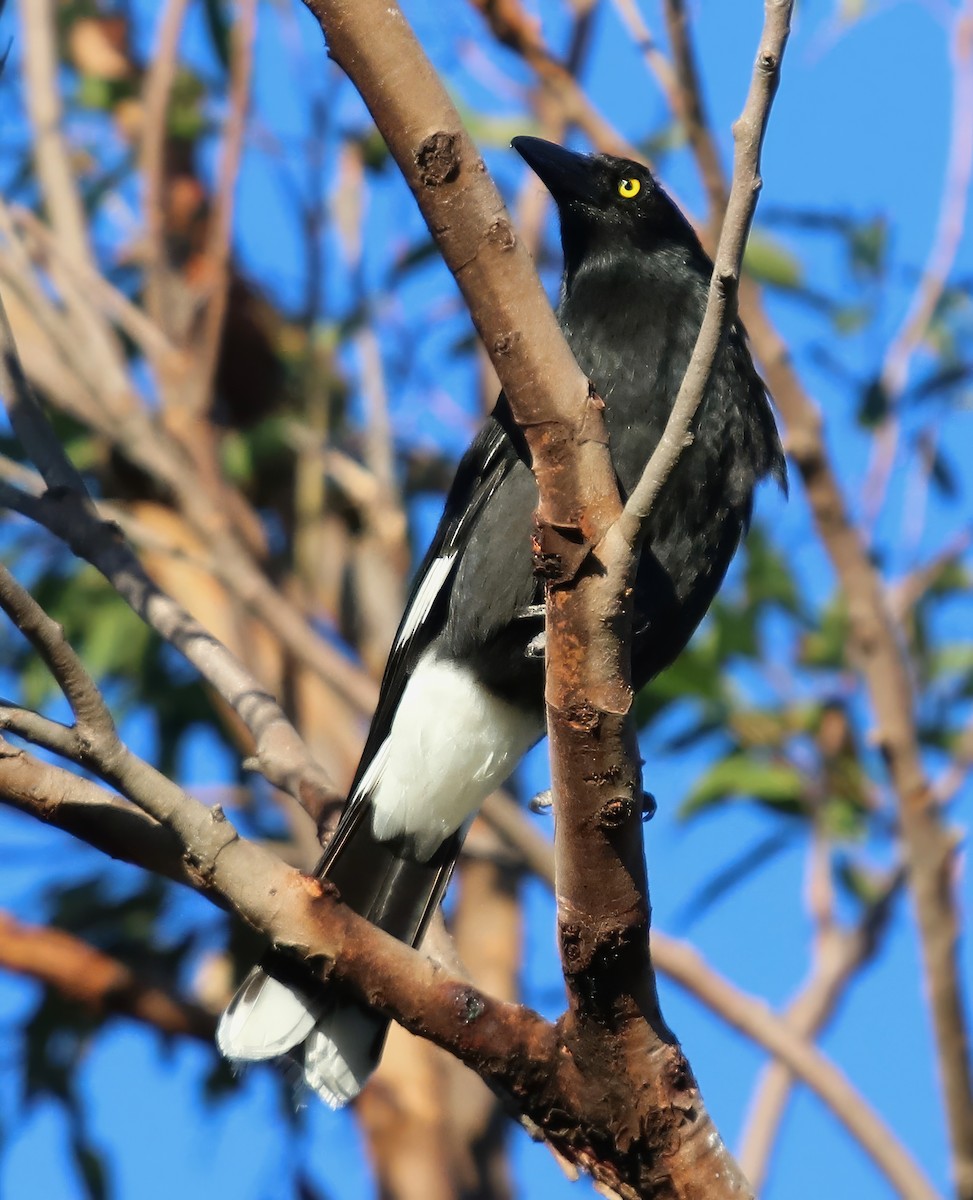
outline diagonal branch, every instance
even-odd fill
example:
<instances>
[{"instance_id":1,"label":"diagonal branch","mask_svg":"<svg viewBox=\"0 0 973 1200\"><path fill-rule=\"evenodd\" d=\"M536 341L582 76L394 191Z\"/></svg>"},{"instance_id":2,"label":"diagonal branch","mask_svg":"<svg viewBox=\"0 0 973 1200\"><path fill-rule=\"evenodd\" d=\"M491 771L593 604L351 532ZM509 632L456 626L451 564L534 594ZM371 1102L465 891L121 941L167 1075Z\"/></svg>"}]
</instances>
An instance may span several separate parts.
<instances>
[{"instance_id":1,"label":"diagonal branch","mask_svg":"<svg viewBox=\"0 0 973 1200\"><path fill-rule=\"evenodd\" d=\"M0 970L16 973L38 981L99 1015L110 1016L128 1016L165 1034L189 1036L211 1046L216 1023L214 1016L203 1008L141 978L123 963L79 938L55 928L27 925L0 911Z\"/></svg>"},{"instance_id":2,"label":"diagonal branch","mask_svg":"<svg viewBox=\"0 0 973 1200\"><path fill-rule=\"evenodd\" d=\"M709 224L711 236L715 241L728 205L728 184L722 165L718 148L707 117L690 35L690 20L685 0L665 0L664 12L678 85L672 93L676 100L675 110L681 121L700 172L709 202Z\"/></svg>"},{"instance_id":3,"label":"diagonal branch","mask_svg":"<svg viewBox=\"0 0 973 1200\"><path fill-rule=\"evenodd\" d=\"M691 435L692 422L706 392L716 362L736 315L737 299L743 256L762 183L759 173L761 150L772 102L779 83L780 64L789 31L791 4L771 1L766 7L766 20L744 109L734 126L735 156L733 177L716 252L707 303L696 345L664 432L635 489L631 492L617 530L629 545L634 546L640 528Z\"/></svg>"},{"instance_id":4,"label":"diagonal branch","mask_svg":"<svg viewBox=\"0 0 973 1200\"><path fill-rule=\"evenodd\" d=\"M145 622L183 653L238 714L254 738L257 758L266 777L315 813L334 796L333 785L313 759L281 708L236 658L183 609L154 584L116 526L99 518L82 478L63 451L37 399L23 375L3 305L0 298L0 384L16 434L44 476L48 491L38 498L0 481L0 506L10 507L43 525L65 541L78 556L92 563ZM27 604L16 596L17 585L8 574L7 583L12 604Z\"/></svg>"},{"instance_id":5,"label":"diagonal branch","mask_svg":"<svg viewBox=\"0 0 973 1200\"><path fill-rule=\"evenodd\" d=\"M790 1011L784 1018L770 1011L763 1000L745 993L721 975L693 947L655 929L651 936L652 961L657 971L679 985L707 1009L775 1057L767 1071L786 1078L789 1088L797 1079L813 1091L836 1119L841 1122L900 1195L926 1200L935 1200L936 1192L910 1154L846 1076L810 1042ZM519 806L503 793L494 793L486 802L481 814L503 839L522 856L527 867L554 891L555 887L554 846L526 818ZM881 915L876 911L841 944L839 964L833 965L820 991L827 989L827 999L832 997L831 981L841 973L851 957L867 956L875 939L874 923ZM755 1154L746 1148L740 1162L761 1166ZM746 1172L759 1192L759 1180Z\"/></svg>"},{"instance_id":6,"label":"diagonal branch","mask_svg":"<svg viewBox=\"0 0 973 1200\"><path fill-rule=\"evenodd\" d=\"M245 0L239 7L233 30L233 51L230 69L229 114L225 122L224 140L216 190L214 208L204 251L208 279L207 298L200 325L197 352L186 395L179 402L197 415L201 414L209 400L220 347L228 300L230 246L235 193L239 172L250 92L257 24L257 0Z\"/></svg>"},{"instance_id":7,"label":"diagonal branch","mask_svg":"<svg viewBox=\"0 0 973 1200\"><path fill-rule=\"evenodd\" d=\"M24 44L25 99L34 133L34 157L45 208L54 229L72 257L83 263L92 263L85 215L63 134L63 120L58 79L57 33L54 0L21 0L20 7Z\"/></svg>"},{"instance_id":8,"label":"diagonal branch","mask_svg":"<svg viewBox=\"0 0 973 1200\"><path fill-rule=\"evenodd\" d=\"M876 433L872 458L862 488L865 527L870 530L877 519L896 459L901 428L900 401L907 384L912 359L926 337L951 274L965 229L973 164L973 124L968 117L973 108L973 2L965 0L955 15L952 46L953 72L953 96L949 153L936 232L929 255L901 324L886 351L878 381L889 413Z\"/></svg>"}]
</instances>

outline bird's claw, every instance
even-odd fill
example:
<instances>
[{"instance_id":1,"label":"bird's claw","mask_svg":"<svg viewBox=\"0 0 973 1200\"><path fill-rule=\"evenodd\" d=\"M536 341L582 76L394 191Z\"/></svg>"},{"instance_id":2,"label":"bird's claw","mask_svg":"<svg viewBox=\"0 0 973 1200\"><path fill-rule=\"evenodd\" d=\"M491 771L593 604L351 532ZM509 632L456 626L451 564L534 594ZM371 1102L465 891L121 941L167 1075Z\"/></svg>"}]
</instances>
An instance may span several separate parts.
<instances>
[{"instance_id":1,"label":"bird's claw","mask_svg":"<svg viewBox=\"0 0 973 1200\"><path fill-rule=\"evenodd\" d=\"M528 806L531 812L538 813L546 813L550 812L553 804L553 792L549 788L535 795L529 802Z\"/></svg>"}]
</instances>

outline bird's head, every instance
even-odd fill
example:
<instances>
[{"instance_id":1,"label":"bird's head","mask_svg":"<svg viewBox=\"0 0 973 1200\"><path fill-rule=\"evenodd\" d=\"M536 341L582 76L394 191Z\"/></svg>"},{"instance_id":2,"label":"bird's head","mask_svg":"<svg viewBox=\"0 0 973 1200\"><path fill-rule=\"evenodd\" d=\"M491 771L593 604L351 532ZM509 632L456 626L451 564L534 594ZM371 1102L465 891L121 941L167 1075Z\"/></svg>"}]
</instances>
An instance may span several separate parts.
<instances>
[{"instance_id":1,"label":"bird's head","mask_svg":"<svg viewBox=\"0 0 973 1200\"><path fill-rule=\"evenodd\" d=\"M630 262L633 252L651 254L673 247L693 258L704 255L692 228L646 167L631 160L607 155L583 155L537 137L517 136L511 144L545 185L558 207L567 272L570 277L577 262L616 257L621 251Z\"/></svg>"}]
</instances>

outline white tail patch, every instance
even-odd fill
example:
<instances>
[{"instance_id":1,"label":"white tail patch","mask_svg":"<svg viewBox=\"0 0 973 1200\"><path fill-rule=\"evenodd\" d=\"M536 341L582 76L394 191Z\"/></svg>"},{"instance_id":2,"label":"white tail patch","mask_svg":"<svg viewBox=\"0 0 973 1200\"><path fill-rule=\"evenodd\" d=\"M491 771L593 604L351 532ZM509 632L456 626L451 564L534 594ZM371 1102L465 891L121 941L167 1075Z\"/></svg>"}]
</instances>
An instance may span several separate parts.
<instances>
[{"instance_id":1,"label":"white tail patch","mask_svg":"<svg viewBox=\"0 0 973 1200\"><path fill-rule=\"evenodd\" d=\"M472 815L491 791L501 785L543 730L536 718L492 694L463 664L437 657L430 649L420 659L400 699L389 734L379 753L382 760L370 782L373 833L380 841L403 835L413 836L416 856L428 859L444 839L459 828Z\"/></svg>"},{"instance_id":2,"label":"white tail patch","mask_svg":"<svg viewBox=\"0 0 973 1200\"><path fill-rule=\"evenodd\" d=\"M216 1038L220 1053L230 1060L257 1061L282 1056L306 1038L313 1028L320 1011L320 1004L313 1001L302 992L267 975L259 967L252 970L234 996L219 1022Z\"/></svg>"}]
</instances>

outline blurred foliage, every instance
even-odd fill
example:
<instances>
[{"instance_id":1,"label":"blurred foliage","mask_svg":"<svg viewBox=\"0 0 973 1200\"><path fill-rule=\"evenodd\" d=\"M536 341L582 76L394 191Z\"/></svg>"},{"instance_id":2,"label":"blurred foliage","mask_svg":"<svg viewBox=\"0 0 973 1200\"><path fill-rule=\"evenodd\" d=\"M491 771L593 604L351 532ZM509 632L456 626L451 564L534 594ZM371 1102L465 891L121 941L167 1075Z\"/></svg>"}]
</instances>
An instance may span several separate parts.
<instances>
[{"instance_id":1,"label":"blurred foliage","mask_svg":"<svg viewBox=\"0 0 973 1200\"><path fill-rule=\"evenodd\" d=\"M211 411L222 471L261 517L270 577L314 596L330 634L357 651L356 626L341 619L366 524L352 487L324 469L325 446L362 465L368 454L367 393L359 339L366 328L379 338L393 428L395 481L407 512L431 493L438 500L477 421L479 372L470 325L376 130L341 76L306 82L317 122L293 138L271 132L275 116L258 92L245 171L275 190L274 221L283 202L290 217L265 230L265 254L236 252ZM687 920L719 901L797 840L824 839L852 910L862 914L875 899L876 863L891 858L893 825L880 756L872 747L849 642L849 611L821 559L757 521L710 616L677 663L638 697L635 711L650 755L699 755L706 763L683 797L659 797L688 821L728 819L740 804L760 810L766 832L748 846L735 846L726 863L685 906ZM956 527L970 522L963 465L936 434L947 414L969 409L973 392L973 281L955 279L943 294L904 394L890 398L882 382L883 354L891 334L886 297L916 287L917 268L897 256L894 213L860 213L850 204L839 212L761 207L745 263L750 276L805 316L809 334L799 353L836 400L839 452L854 441L866 462L891 418L903 422L899 469L913 478L912 509L932 490ZM58 5L66 119L104 272L137 305L144 300L145 271L137 234L139 104L156 17L124 2L76 0ZM185 773L191 740L205 730L211 746L239 748L233 726L175 654L147 631L97 575L19 524L8 524L4 549L104 687L119 718L152 714L155 761L169 774ZM162 936L175 885L148 879L119 897L114 866L78 883L53 882L39 902L47 919L106 950L146 975L190 984L194 970L218 940L235 968L259 953L252 933L222 916L172 940ZM181 278L192 284L208 216L231 51L233 7L225 0L197 0L195 34L180 63L167 118L167 182L172 188L168 251ZM956 747L973 708L969 557L963 546L911 603L907 622L924 746L935 756ZM72 1117L72 1153L89 1197L109 1196L109 1176L85 1129L75 1069L102 1022L44 993L22 1027L24 1098L54 1097ZM57 415L58 432L96 494L124 505L167 505L171 499L95 432ZM505 103L499 116L473 87L460 101L470 128L486 150L503 149L513 133L543 132L534 114ZM56 695L51 678L19 639L4 626L0 639L25 704L48 709ZM39 210L30 135L22 124L8 146L2 187L10 199ZM893 584L909 578L923 558L899 529L884 529L871 546ZM306 480L324 475L314 512L324 534L317 557L335 576L313 577L301 552ZM688 153L681 125L665 118L643 133L639 144L658 164ZM215 1098L235 1088L234 1077L214 1055L201 1086ZM157 399L136 348L126 341L134 381L152 406ZM834 20L855 23L873 6L863 0L835 2ZM303 1177L292 1182L294 1194L312 1199L315 1184ZM560 261L549 231L537 261ZM264 5L261 21L283 23L282 6ZM289 277L285 259L299 258L307 275ZM297 1121L286 1083L281 1085L282 1110ZM275 237L301 248L275 259ZM17 444L6 436L0 453L19 460ZM18 74L17 45L6 78ZM291 45L297 78L304 61Z\"/></svg>"}]
</instances>

